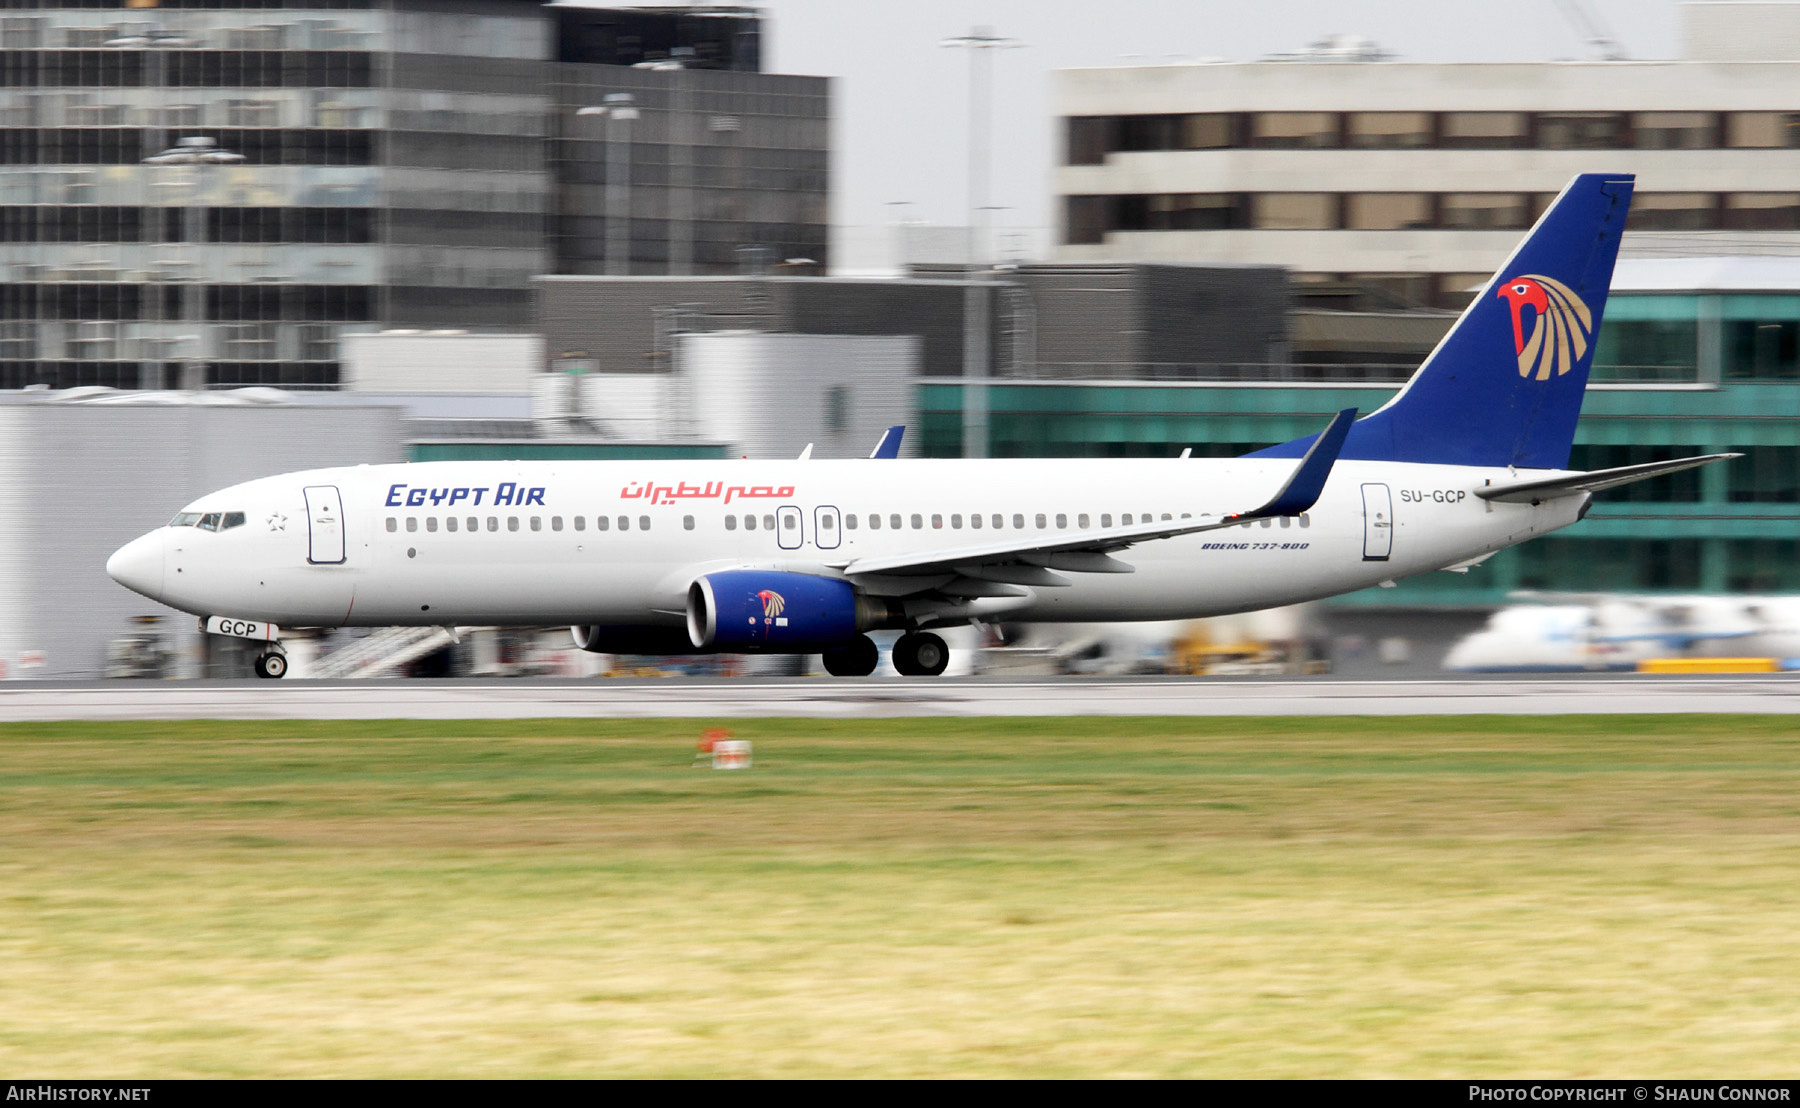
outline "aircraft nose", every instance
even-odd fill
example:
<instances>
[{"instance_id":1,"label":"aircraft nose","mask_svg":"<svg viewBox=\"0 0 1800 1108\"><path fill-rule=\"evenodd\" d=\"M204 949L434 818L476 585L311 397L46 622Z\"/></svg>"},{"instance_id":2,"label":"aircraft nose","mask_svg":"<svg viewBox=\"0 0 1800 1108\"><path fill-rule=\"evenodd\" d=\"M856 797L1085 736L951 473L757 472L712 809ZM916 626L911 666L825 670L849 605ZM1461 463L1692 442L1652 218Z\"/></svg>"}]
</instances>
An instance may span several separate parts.
<instances>
[{"instance_id":1,"label":"aircraft nose","mask_svg":"<svg viewBox=\"0 0 1800 1108\"><path fill-rule=\"evenodd\" d=\"M106 572L116 582L153 600L160 600L164 584L164 554L165 538L163 530L159 529L133 540L113 553L106 563Z\"/></svg>"}]
</instances>

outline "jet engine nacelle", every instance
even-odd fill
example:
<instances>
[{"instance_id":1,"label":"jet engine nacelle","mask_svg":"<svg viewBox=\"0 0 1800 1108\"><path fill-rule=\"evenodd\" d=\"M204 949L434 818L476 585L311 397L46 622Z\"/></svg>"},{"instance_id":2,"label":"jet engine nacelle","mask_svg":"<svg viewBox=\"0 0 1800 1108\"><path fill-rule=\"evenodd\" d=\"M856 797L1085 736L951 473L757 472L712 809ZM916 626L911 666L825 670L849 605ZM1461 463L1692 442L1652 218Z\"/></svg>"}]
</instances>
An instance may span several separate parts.
<instances>
[{"instance_id":1,"label":"jet engine nacelle","mask_svg":"<svg viewBox=\"0 0 1800 1108\"><path fill-rule=\"evenodd\" d=\"M808 653L833 649L847 644L868 628L901 626L904 616L897 605L884 599L861 596L846 580L810 574L773 571L727 571L700 576L688 589L687 615L688 633L694 649L736 653Z\"/></svg>"}]
</instances>

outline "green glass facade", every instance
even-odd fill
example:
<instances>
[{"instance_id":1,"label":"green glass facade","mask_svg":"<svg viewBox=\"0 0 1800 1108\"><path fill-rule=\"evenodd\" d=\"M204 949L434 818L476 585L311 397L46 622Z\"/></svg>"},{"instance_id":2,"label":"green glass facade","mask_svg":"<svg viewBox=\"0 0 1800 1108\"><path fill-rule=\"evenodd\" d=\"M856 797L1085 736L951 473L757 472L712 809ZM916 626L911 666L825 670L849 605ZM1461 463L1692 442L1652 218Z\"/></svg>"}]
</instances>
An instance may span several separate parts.
<instances>
[{"instance_id":1,"label":"green glass facade","mask_svg":"<svg viewBox=\"0 0 1800 1108\"><path fill-rule=\"evenodd\" d=\"M1659 296L1616 297L1609 306L1597 356L1602 367L1638 366L1632 375L1597 371L1576 436L1571 466L1586 470L1702 453L1737 451L1747 457L1601 494L1587 519L1567 531L1503 552L1466 574L1433 573L1339 599L1345 605L1449 607L1496 606L1517 589L1695 592L1800 591L1800 379L1796 379L1795 335L1800 335L1800 296ZM1191 446L1196 456L1230 456L1316 432L1341 407L1372 411L1398 391L1395 385L1331 386L1008 382L988 385L992 457L1170 457ZM961 452L962 383L940 377L921 382L918 404L923 455L945 457ZM1605 377L1646 381L1645 365L1662 369L1661 383L1606 384Z\"/></svg>"}]
</instances>

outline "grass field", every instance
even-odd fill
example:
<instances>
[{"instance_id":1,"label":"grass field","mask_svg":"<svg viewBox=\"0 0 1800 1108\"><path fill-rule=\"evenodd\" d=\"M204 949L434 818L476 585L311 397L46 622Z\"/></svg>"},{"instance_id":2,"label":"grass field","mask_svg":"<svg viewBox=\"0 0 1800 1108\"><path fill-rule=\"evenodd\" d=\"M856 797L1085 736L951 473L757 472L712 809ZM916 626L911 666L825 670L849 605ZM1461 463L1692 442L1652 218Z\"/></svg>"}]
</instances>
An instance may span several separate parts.
<instances>
[{"instance_id":1,"label":"grass field","mask_svg":"<svg viewBox=\"0 0 1800 1108\"><path fill-rule=\"evenodd\" d=\"M619 1075L1793 1075L1800 1032L1800 736L1792 718L1119 719L730 723L755 745L755 768L726 774L690 766L700 722L36 724L0 726L0 1069L17 1076Z\"/></svg>"}]
</instances>

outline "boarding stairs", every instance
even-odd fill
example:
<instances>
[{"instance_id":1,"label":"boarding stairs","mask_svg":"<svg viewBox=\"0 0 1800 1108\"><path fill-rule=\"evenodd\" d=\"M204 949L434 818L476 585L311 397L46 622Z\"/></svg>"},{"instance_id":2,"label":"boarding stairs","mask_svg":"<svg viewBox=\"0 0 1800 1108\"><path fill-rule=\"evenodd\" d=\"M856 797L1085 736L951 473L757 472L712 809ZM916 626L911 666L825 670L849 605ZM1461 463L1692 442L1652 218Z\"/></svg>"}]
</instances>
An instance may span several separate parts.
<instances>
[{"instance_id":1,"label":"boarding stairs","mask_svg":"<svg viewBox=\"0 0 1800 1108\"><path fill-rule=\"evenodd\" d=\"M322 656L311 666L308 676L320 679L357 679L387 676L399 667L443 648L476 628L449 629L442 627L392 627L378 630L343 647Z\"/></svg>"}]
</instances>

